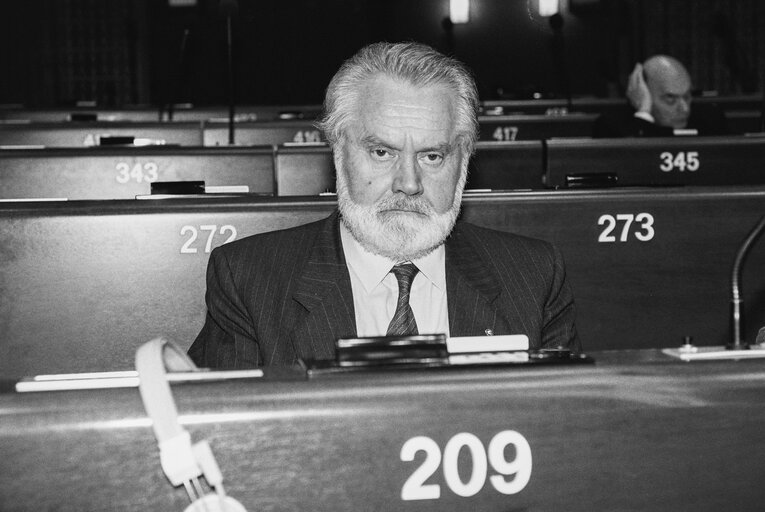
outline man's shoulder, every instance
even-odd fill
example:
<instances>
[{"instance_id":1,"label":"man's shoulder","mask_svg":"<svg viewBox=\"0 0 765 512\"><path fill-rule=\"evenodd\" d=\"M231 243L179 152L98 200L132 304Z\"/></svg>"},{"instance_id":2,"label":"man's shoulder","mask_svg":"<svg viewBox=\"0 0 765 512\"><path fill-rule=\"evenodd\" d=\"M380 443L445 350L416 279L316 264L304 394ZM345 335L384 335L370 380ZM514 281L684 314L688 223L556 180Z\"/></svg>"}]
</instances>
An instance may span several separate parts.
<instances>
[{"instance_id":1,"label":"man's shoulder","mask_svg":"<svg viewBox=\"0 0 765 512\"><path fill-rule=\"evenodd\" d=\"M461 238L472 245L484 247L491 252L491 247L516 248L523 249L527 251L541 251L546 253L550 253L554 250L551 244L544 240L519 234L481 226L465 221L458 221L453 232L453 236Z\"/></svg>"}]
</instances>

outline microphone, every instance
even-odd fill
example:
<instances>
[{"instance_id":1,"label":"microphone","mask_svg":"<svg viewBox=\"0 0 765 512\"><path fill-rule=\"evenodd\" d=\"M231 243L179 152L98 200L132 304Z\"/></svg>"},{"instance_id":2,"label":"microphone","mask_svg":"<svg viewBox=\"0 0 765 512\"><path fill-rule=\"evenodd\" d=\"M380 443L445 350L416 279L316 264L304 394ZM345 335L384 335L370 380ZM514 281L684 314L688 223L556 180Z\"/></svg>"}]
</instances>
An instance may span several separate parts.
<instances>
[{"instance_id":1,"label":"microphone","mask_svg":"<svg viewBox=\"0 0 765 512\"><path fill-rule=\"evenodd\" d=\"M563 27L564 21L563 17L559 12L550 17L549 22L551 28L553 32L553 55L555 67L565 96L566 102L567 112L570 112L572 108L572 100L571 89L565 54L565 46L563 36Z\"/></svg>"},{"instance_id":2,"label":"microphone","mask_svg":"<svg viewBox=\"0 0 765 512\"><path fill-rule=\"evenodd\" d=\"M178 99L180 97L183 77L183 68L190 31L188 28L185 28L181 40L177 72L175 79L175 85L173 97L171 97L168 107L168 121L173 121L175 103Z\"/></svg>"},{"instance_id":3,"label":"microphone","mask_svg":"<svg viewBox=\"0 0 765 512\"><path fill-rule=\"evenodd\" d=\"M765 87L763 87L761 102L760 119L760 132L765 132ZM763 79L765 84L765 67L763 67Z\"/></svg>"},{"instance_id":4,"label":"microphone","mask_svg":"<svg viewBox=\"0 0 765 512\"><path fill-rule=\"evenodd\" d=\"M232 31L232 19L238 12L238 0L220 0L219 5L219 13L226 18L227 56L227 91L229 112L228 119L228 145L235 145L235 129L234 124L235 114L233 52Z\"/></svg>"},{"instance_id":5,"label":"microphone","mask_svg":"<svg viewBox=\"0 0 765 512\"><path fill-rule=\"evenodd\" d=\"M762 232L765 227L765 216L763 216L758 223L751 231L738 250L734 262L731 274L731 333L732 341L726 345L726 350L739 350L748 349L750 345L742 341L742 334L743 326L741 288L740 284L741 280L741 273L743 261L752 245ZM757 338L758 342L765 341L760 339L765 337L764 328L760 330Z\"/></svg>"}]
</instances>

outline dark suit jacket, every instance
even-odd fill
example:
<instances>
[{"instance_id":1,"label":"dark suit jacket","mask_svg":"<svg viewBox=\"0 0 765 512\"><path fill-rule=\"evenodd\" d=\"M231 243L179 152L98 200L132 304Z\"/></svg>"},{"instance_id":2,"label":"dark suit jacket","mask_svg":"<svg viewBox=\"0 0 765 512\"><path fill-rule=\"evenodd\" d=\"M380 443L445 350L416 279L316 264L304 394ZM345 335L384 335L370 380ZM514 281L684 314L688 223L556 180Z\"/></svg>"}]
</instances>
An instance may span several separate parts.
<instances>
[{"instance_id":1,"label":"dark suit jacket","mask_svg":"<svg viewBox=\"0 0 765 512\"><path fill-rule=\"evenodd\" d=\"M339 230L338 212L323 220L289 229L256 235L218 247L212 252L208 266L206 299L208 310L205 324L188 353L198 366L225 368L295 364L298 358L333 359L336 338L357 335L350 277L345 261ZM528 334L531 348L565 346L579 351L580 345L575 326L572 294L566 282L563 262L560 253L546 242L488 229L458 221L445 246L448 315L451 336L483 335L488 328L496 334Z\"/></svg>"},{"instance_id":2,"label":"dark suit jacket","mask_svg":"<svg viewBox=\"0 0 765 512\"><path fill-rule=\"evenodd\" d=\"M626 105L623 109L614 113L603 114L596 119L593 126L593 138L646 137L670 137L674 135L673 128L658 125L635 117L633 109ZM728 133L727 122L723 111L711 104L693 104L691 108L691 114L688 119L687 128L697 130L699 136L725 135Z\"/></svg>"}]
</instances>

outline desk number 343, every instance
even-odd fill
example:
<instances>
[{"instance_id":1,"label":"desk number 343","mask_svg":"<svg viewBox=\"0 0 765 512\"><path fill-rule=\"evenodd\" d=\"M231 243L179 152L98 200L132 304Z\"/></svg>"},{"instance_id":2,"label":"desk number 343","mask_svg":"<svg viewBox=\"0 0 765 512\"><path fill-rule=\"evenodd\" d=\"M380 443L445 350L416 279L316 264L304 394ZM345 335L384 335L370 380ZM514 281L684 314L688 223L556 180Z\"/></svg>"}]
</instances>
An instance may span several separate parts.
<instances>
[{"instance_id":1,"label":"desk number 343","mask_svg":"<svg viewBox=\"0 0 765 512\"><path fill-rule=\"evenodd\" d=\"M424 500L439 499L441 495L441 485L436 483L424 483L442 466L445 483L454 494L463 497L475 496L484 486L487 478L497 492L508 495L518 493L526 486L530 479L532 466L532 458L530 445L523 435L513 430L506 430L498 433L492 438L486 450L480 439L473 434L464 432L454 435L445 445L443 453L435 440L425 436L419 436L408 439L401 448L400 459L407 462L413 461L418 452L425 452L425 458L404 483L401 492L401 500ZM459 467L460 453L465 448L469 457L462 462L470 461L472 468L467 481L463 481ZM514 454L510 460L506 458L506 453ZM495 474L489 475L489 464Z\"/></svg>"}]
</instances>

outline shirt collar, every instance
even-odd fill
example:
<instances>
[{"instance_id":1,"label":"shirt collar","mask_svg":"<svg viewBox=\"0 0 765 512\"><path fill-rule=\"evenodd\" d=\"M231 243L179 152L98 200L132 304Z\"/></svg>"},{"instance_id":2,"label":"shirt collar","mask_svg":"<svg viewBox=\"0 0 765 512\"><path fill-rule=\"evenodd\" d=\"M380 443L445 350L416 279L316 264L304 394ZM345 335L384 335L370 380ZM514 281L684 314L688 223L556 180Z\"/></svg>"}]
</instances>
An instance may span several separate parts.
<instances>
[{"instance_id":1,"label":"shirt collar","mask_svg":"<svg viewBox=\"0 0 765 512\"><path fill-rule=\"evenodd\" d=\"M366 293L370 293L375 287L379 285L397 262L385 257L367 251L353 236L341 220L340 225L341 239L346 260L350 270L356 276L363 286ZM445 250L443 244L426 256L412 260L419 270L438 290L446 290L445 263Z\"/></svg>"}]
</instances>

